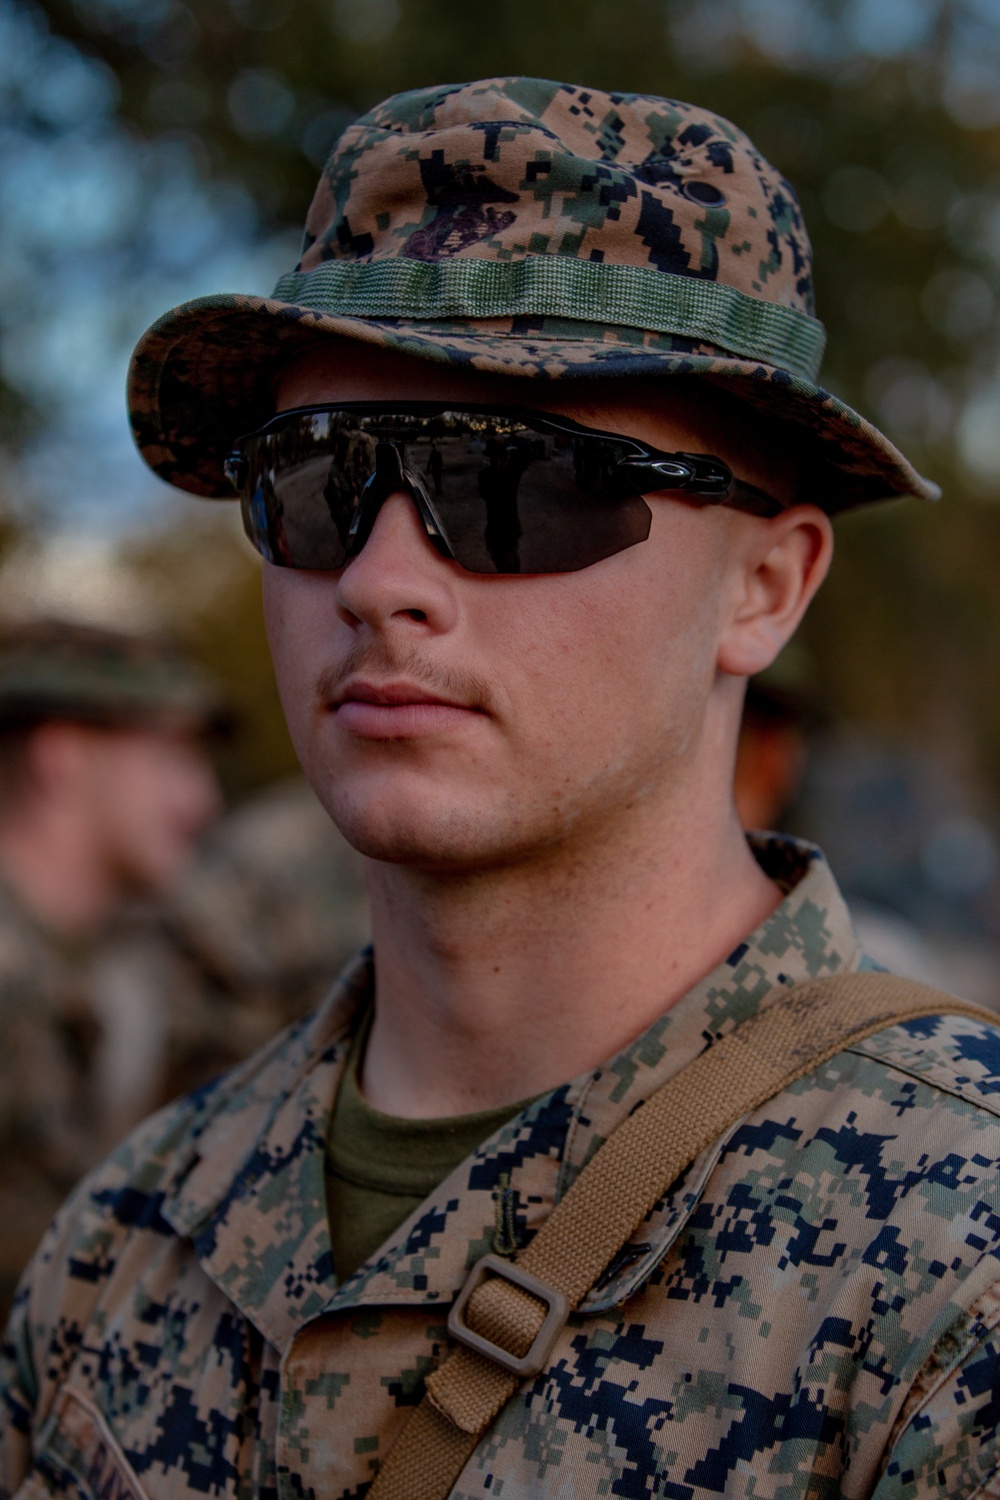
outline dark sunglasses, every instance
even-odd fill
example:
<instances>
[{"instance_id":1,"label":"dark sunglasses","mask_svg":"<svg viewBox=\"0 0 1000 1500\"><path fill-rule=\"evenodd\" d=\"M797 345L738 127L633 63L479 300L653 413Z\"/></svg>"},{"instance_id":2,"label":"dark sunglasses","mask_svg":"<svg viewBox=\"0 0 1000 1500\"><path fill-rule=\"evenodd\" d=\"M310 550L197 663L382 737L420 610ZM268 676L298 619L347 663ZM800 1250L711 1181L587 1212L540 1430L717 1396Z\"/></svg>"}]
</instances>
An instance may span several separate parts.
<instances>
[{"instance_id":1,"label":"dark sunglasses","mask_svg":"<svg viewBox=\"0 0 1000 1500\"><path fill-rule=\"evenodd\" d=\"M224 469L239 496L246 535L266 561L282 566L312 570L337 570L359 552L370 535L381 505L393 492L407 491L435 548L470 572L485 574L538 574L577 571L647 539L652 515L643 495L662 491L677 492L694 504L725 504L770 517L783 507L767 494L735 479L727 465L713 456L662 452L634 439L589 428L564 417L527 410L403 402L365 402L301 408L282 413L259 430L239 439Z\"/></svg>"}]
</instances>

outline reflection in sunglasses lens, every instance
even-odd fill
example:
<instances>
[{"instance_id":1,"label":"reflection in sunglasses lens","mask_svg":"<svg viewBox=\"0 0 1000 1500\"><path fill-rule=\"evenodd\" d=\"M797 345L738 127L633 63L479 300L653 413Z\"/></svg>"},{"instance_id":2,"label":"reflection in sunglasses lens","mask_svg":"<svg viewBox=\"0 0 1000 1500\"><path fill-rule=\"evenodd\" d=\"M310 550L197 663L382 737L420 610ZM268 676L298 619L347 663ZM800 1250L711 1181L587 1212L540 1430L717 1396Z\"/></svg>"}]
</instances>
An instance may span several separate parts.
<instances>
[{"instance_id":1,"label":"reflection in sunglasses lens","mask_svg":"<svg viewBox=\"0 0 1000 1500\"><path fill-rule=\"evenodd\" d=\"M409 490L427 526L429 516L456 561L469 572L510 575L576 571L646 539L652 515L644 499L620 477L620 447L611 439L550 432L480 414L444 412L430 417L401 413L363 415L345 411L293 415L247 441L247 477L241 510L247 535L264 558L277 565L318 570L338 570L369 533L380 503L395 489Z\"/></svg>"}]
</instances>

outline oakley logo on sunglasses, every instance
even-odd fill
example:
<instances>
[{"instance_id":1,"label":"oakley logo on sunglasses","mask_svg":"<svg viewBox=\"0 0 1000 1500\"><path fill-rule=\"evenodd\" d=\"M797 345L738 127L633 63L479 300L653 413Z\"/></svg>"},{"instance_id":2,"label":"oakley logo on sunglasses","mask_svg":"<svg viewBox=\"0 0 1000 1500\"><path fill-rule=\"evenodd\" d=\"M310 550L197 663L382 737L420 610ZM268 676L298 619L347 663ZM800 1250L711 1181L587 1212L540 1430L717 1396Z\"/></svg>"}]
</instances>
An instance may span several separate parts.
<instances>
[{"instance_id":1,"label":"oakley logo on sunglasses","mask_svg":"<svg viewBox=\"0 0 1000 1500\"><path fill-rule=\"evenodd\" d=\"M392 493L408 492L432 545L469 571L490 574L536 574L579 570L647 539L653 515L643 496L664 490L680 493L696 504L728 504L763 515L777 514L782 507L771 496L735 479L726 464L714 456L661 452L635 439L590 428L564 417L532 411L424 403L345 403L286 411L237 443L224 469L240 499L245 532L263 558L280 566L314 570L340 569L365 546L382 504Z\"/></svg>"}]
</instances>

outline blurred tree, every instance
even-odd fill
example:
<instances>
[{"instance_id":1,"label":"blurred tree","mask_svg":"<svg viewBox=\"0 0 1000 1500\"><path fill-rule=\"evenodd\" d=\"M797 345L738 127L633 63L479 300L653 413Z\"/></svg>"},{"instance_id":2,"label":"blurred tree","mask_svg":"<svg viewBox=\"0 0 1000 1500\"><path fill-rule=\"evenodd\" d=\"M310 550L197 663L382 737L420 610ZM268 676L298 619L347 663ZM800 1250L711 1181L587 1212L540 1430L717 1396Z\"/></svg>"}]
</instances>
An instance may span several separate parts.
<instances>
[{"instance_id":1,"label":"blurred tree","mask_svg":"<svg viewBox=\"0 0 1000 1500\"><path fill-rule=\"evenodd\" d=\"M197 660L223 685L236 718L235 735L217 747L216 760L227 801L237 801L260 785L299 771L283 718L267 646L260 599L260 562L240 535L234 507L205 507L202 519L176 529L168 524L123 544L120 562L139 579L150 604Z\"/></svg>"},{"instance_id":2,"label":"blurred tree","mask_svg":"<svg viewBox=\"0 0 1000 1500\"><path fill-rule=\"evenodd\" d=\"M265 222L300 224L321 165L337 135L356 113L387 93L424 84L512 71L581 79L599 86L694 96L740 122L800 191L816 242L820 304L832 336L830 379L854 400L867 394L904 428L932 445L947 433L971 355L988 343L995 309L1000 108L984 97L983 63L1000 68L1000 15L974 26L975 8L943 0L802 1L798 4L645 0L493 0L488 11L460 0L200 0L196 9L176 0L46 0L52 26L112 69L120 87L122 114L143 131L187 142L215 177L236 177L250 188Z\"/></svg>"},{"instance_id":3,"label":"blurred tree","mask_svg":"<svg viewBox=\"0 0 1000 1500\"><path fill-rule=\"evenodd\" d=\"M818 672L836 711L917 734L1000 788L1000 620L990 566L1000 543L1000 403L996 355L1000 241L1000 10L988 0L492 0L488 7L461 0L145 0L44 0L51 31L116 82L119 115L133 132L186 153L218 191L249 190L263 229L301 224L318 170L340 130L375 100L398 89L497 73L525 72L697 99L738 121L797 186L816 245L818 308L830 331L827 383L883 424L949 492L946 508L905 507L841 522L841 560L806 629ZM232 672L238 672L240 630L232 629Z\"/></svg>"}]
</instances>

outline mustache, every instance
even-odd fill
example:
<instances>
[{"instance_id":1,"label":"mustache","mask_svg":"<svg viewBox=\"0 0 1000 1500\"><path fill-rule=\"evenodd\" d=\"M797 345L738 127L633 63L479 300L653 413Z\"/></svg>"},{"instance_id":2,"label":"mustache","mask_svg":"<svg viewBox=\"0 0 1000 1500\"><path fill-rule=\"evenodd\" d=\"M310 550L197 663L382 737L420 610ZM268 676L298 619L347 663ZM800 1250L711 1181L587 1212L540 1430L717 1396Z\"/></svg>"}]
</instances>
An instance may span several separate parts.
<instances>
[{"instance_id":1,"label":"mustache","mask_svg":"<svg viewBox=\"0 0 1000 1500\"><path fill-rule=\"evenodd\" d=\"M473 671L458 669L443 663L430 662L417 646L389 647L383 640L356 643L341 660L324 668L317 677L315 691L317 700L328 706L339 700L348 681L355 676L367 677L376 682L382 679L402 678L442 698L490 714L498 707L498 697L488 680Z\"/></svg>"}]
</instances>

